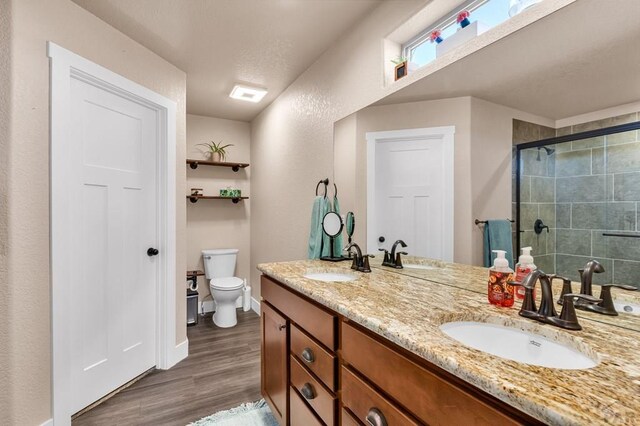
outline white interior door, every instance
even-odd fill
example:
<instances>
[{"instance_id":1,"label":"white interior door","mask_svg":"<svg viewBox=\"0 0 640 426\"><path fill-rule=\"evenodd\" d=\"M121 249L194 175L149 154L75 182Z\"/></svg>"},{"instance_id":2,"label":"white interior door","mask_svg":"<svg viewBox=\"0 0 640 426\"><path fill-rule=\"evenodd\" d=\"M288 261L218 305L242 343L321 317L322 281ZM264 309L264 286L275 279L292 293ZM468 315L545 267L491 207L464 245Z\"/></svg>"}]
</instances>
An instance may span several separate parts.
<instances>
[{"instance_id":1,"label":"white interior door","mask_svg":"<svg viewBox=\"0 0 640 426\"><path fill-rule=\"evenodd\" d=\"M158 258L147 255L147 249L158 245L157 196L158 114L155 110L79 79L72 77L70 89L70 108L72 120L69 124L70 136L66 149L67 185L70 195L68 213L75 225L69 238L69 254L77 261L77 272L69 277L71 301L70 323L72 412L80 410L155 365L156 337L155 323L157 266Z\"/></svg>"},{"instance_id":2,"label":"white interior door","mask_svg":"<svg viewBox=\"0 0 640 426\"><path fill-rule=\"evenodd\" d=\"M379 248L389 249L395 240L400 239L407 243L406 251L413 255L449 261L453 261L453 130L443 131L450 128L434 128L430 129L412 129L387 132L367 133L369 144L368 221L368 251L375 251Z\"/></svg>"}]
</instances>

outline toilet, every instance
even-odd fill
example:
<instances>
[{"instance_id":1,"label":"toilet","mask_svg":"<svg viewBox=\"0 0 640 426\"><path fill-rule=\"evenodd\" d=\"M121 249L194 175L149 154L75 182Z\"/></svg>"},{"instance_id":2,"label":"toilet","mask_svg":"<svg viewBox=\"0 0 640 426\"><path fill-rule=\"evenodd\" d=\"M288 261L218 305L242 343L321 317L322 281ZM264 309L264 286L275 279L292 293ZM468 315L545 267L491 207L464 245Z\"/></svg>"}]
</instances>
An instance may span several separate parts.
<instances>
[{"instance_id":1,"label":"toilet","mask_svg":"<svg viewBox=\"0 0 640 426\"><path fill-rule=\"evenodd\" d=\"M244 286L244 280L234 276L238 249L213 249L202 251L206 279L209 280L210 291L215 303L215 312L213 316L213 321L216 326L223 328L233 327L237 324L236 307L236 302L242 294L242 290Z\"/></svg>"}]
</instances>

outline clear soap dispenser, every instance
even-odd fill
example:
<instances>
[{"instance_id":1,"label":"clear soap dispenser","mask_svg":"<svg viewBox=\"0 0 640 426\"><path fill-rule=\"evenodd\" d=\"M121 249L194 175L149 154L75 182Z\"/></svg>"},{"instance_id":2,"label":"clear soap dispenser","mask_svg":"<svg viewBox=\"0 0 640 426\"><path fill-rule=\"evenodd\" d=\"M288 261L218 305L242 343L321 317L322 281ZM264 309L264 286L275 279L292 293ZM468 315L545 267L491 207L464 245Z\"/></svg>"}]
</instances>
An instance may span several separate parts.
<instances>
[{"instance_id":1,"label":"clear soap dispenser","mask_svg":"<svg viewBox=\"0 0 640 426\"><path fill-rule=\"evenodd\" d=\"M488 299L489 303L499 306L510 307L514 305L514 287L507 283L513 280L513 274L514 272L509 266L508 260L506 258L506 251L500 250L492 250L497 255L492 266L489 270L488 293Z\"/></svg>"},{"instance_id":2,"label":"clear soap dispenser","mask_svg":"<svg viewBox=\"0 0 640 426\"><path fill-rule=\"evenodd\" d=\"M519 258L515 273L516 274L515 281L518 282L522 282L526 276L538 268L534 263L534 260L531 254L532 247L522 247L522 253ZM515 291L515 295L518 300L523 300L525 293L525 288L518 286ZM533 296L535 299L535 288Z\"/></svg>"}]
</instances>

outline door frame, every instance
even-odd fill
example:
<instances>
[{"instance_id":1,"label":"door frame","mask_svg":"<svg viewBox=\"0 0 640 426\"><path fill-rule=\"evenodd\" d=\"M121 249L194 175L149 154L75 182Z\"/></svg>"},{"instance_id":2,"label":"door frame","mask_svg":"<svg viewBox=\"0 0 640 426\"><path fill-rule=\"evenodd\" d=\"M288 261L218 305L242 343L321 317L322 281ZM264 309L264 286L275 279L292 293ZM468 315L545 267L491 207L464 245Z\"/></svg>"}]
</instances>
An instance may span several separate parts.
<instances>
[{"instance_id":1,"label":"door frame","mask_svg":"<svg viewBox=\"0 0 640 426\"><path fill-rule=\"evenodd\" d=\"M70 81L74 78L155 110L158 117L158 153L157 176L158 227L157 232L160 251L157 264L158 279L156 285L156 368L167 369L186 356L187 340L176 347L176 125L176 103L154 92L51 42L47 42L47 54L50 59L50 228L51 304L52 401L54 425L69 425L71 421L70 380L71 349L68 325L73 320L69 314L69 286L65 285L68 276L73 275L72 267L63 255L69 242L65 240L65 234L71 225L64 220L69 199L68 188L64 187L65 169L64 146L68 139L69 126L72 121L70 106Z\"/></svg>"},{"instance_id":2,"label":"door frame","mask_svg":"<svg viewBox=\"0 0 640 426\"><path fill-rule=\"evenodd\" d=\"M444 195L443 209L444 225L443 255L445 261L453 261L454 249L454 142L455 126L441 126L439 127L392 130L388 131L366 132L367 143L367 253L377 252L376 235L376 214L375 210L376 202L376 175L375 171L376 159L376 144L382 142L391 142L426 139L443 140L444 169L443 173Z\"/></svg>"}]
</instances>

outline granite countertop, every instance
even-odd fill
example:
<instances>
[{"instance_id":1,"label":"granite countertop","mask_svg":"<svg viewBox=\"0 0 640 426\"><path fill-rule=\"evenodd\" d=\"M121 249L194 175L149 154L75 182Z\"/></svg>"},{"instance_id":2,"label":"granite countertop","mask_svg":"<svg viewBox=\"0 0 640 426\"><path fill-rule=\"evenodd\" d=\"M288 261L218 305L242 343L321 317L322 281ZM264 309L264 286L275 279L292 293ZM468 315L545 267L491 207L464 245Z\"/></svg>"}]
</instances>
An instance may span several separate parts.
<instances>
[{"instance_id":1,"label":"granite countertop","mask_svg":"<svg viewBox=\"0 0 640 426\"><path fill-rule=\"evenodd\" d=\"M382 258L379 256L370 260L371 268L377 268L434 282L453 286L486 295L487 285L488 268L440 261L413 256L403 256L403 264L431 268L433 269L420 269L413 267L408 267L396 270L381 266ZM576 310L579 317L623 327L640 332L640 316L620 311L618 316L609 316L587 311ZM615 301L624 302L640 306L640 291L628 291L613 287L611 291ZM553 292L555 301L560 297L562 286L554 281ZM597 297L600 293L600 285L593 284L593 295ZM572 288L575 293L579 292L581 283L573 281ZM541 299L541 292L538 286L536 301L538 307ZM558 312L561 307L557 306Z\"/></svg>"},{"instance_id":2,"label":"granite countertop","mask_svg":"<svg viewBox=\"0 0 640 426\"><path fill-rule=\"evenodd\" d=\"M640 344L638 332L585 318L580 319L584 330L571 332L523 318L518 315L518 301L514 308L499 308L488 304L485 294L375 267L371 273L360 273L349 270L350 262L330 263L316 260L297 261L259 264L257 268L265 274L434 364L520 410L545 423L559 425L605 424L640 425ZM445 335L439 328L442 323L458 320L484 321L517 327L569 345L601 361L599 365L588 370L561 370L529 365L503 359L465 346ZM483 268L458 265L449 268L458 272L450 277L457 282L464 279L472 281L474 286L486 286L486 276L480 273ZM323 272L353 272L358 278L354 281L338 283L317 281L304 278L304 273Z\"/></svg>"}]
</instances>

